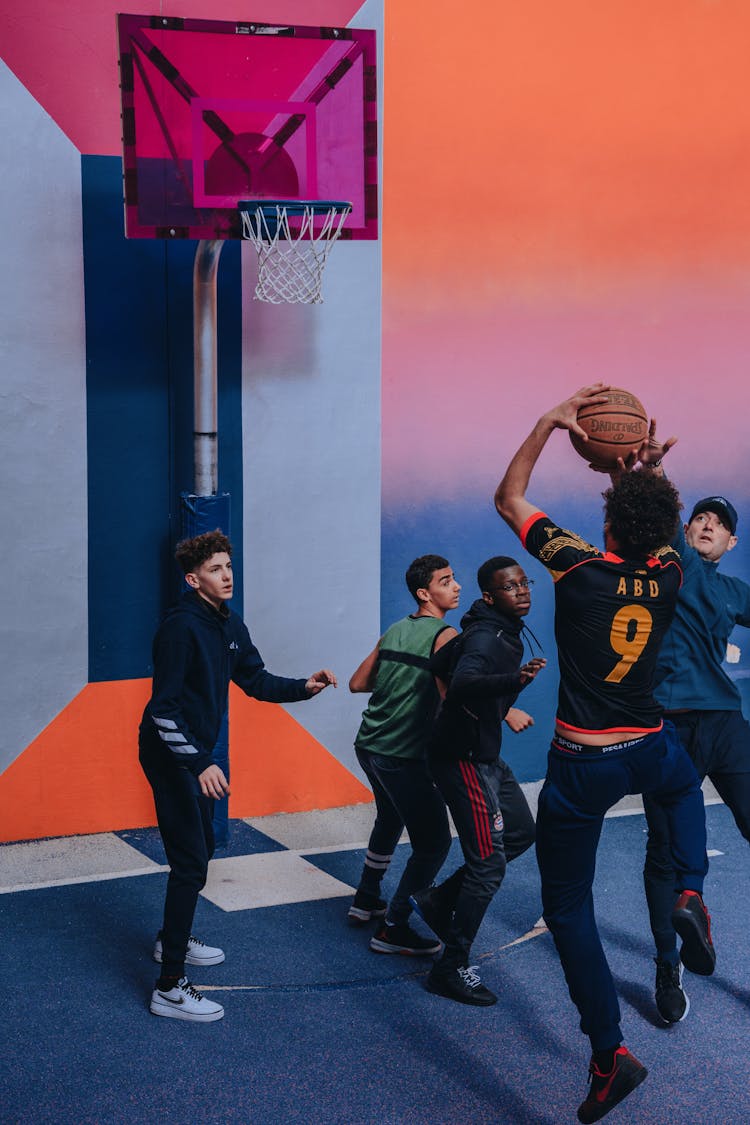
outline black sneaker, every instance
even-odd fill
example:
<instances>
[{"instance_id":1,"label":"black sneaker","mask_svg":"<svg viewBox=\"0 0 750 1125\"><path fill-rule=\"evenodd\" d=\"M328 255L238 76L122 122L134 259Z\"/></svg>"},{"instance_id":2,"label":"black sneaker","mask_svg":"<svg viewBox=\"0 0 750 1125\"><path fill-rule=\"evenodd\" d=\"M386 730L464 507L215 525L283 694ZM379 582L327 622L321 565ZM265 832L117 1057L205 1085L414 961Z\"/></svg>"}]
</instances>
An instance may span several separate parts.
<instances>
[{"instance_id":1,"label":"black sneaker","mask_svg":"<svg viewBox=\"0 0 750 1125\"><path fill-rule=\"evenodd\" d=\"M655 1000L659 1014L664 1021L669 1024L680 1022L687 1016L690 1005L688 997L682 985L683 965L679 962L675 963L662 959L655 959L656 968Z\"/></svg>"},{"instance_id":2,"label":"black sneaker","mask_svg":"<svg viewBox=\"0 0 750 1125\"><path fill-rule=\"evenodd\" d=\"M371 919L384 917L387 906L386 901L377 896L363 891L357 890L353 901L348 910L347 916L350 922L356 925L368 923Z\"/></svg>"},{"instance_id":3,"label":"black sneaker","mask_svg":"<svg viewBox=\"0 0 750 1125\"><path fill-rule=\"evenodd\" d=\"M681 955L682 962L687 969L695 974L709 976L715 971L716 955L711 936L710 918L699 892L685 890L680 895L672 912L671 918L673 927L682 940Z\"/></svg>"},{"instance_id":4,"label":"black sneaker","mask_svg":"<svg viewBox=\"0 0 750 1125\"><path fill-rule=\"evenodd\" d=\"M446 905L441 902L434 886L410 896L410 904L419 916L426 924L444 943L447 939L452 920L452 911Z\"/></svg>"},{"instance_id":5,"label":"black sneaker","mask_svg":"<svg viewBox=\"0 0 750 1125\"><path fill-rule=\"evenodd\" d=\"M399 954L414 956L426 956L440 952L441 942L423 937L416 933L407 923L390 925L384 924L371 939L369 945L371 950L378 953Z\"/></svg>"},{"instance_id":6,"label":"black sneaker","mask_svg":"<svg viewBox=\"0 0 750 1125\"><path fill-rule=\"evenodd\" d=\"M497 1002L497 996L482 983L474 966L441 971L436 967L432 969L427 978L426 987L430 992L462 1003L477 1006L491 1006Z\"/></svg>"},{"instance_id":7,"label":"black sneaker","mask_svg":"<svg viewBox=\"0 0 750 1125\"><path fill-rule=\"evenodd\" d=\"M577 1112L578 1120L585 1125L598 1121L618 1104L645 1080L649 1071L622 1045L615 1052L613 1069L607 1074L602 1073L592 1060L589 1069L590 1088L587 1098L579 1107Z\"/></svg>"}]
</instances>

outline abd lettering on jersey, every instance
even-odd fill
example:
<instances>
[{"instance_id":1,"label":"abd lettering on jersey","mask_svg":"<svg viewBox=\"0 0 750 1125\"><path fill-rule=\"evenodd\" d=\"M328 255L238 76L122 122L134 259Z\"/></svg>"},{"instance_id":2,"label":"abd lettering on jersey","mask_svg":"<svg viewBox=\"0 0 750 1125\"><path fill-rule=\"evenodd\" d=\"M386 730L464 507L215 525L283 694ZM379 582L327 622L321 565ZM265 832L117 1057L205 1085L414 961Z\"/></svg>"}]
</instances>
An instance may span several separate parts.
<instances>
[{"instance_id":1,"label":"abd lettering on jersey","mask_svg":"<svg viewBox=\"0 0 750 1125\"><path fill-rule=\"evenodd\" d=\"M617 595L631 599L643 598L648 599L658 598L660 593L658 582L652 578L645 579L633 576L620 576L616 592Z\"/></svg>"}]
</instances>

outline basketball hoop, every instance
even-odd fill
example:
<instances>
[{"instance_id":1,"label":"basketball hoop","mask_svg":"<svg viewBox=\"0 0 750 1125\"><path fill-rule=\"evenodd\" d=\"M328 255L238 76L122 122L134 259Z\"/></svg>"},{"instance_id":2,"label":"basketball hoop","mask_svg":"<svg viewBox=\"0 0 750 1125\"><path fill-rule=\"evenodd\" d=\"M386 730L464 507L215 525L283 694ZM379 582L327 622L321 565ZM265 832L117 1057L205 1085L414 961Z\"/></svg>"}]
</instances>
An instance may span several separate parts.
<instances>
[{"instance_id":1,"label":"basketball hoop","mask_svg":"<svg viewBox=\"0 0 750 1125\"><path fill-rule=\"evenodd\" d=\"M273 303L322 303L321 286L324 267L333 244L341 234L344 223L352 208L351 203L337 201L281 200L239 201L244 238L252 243L258 253L258 279L255 291L256 299Z\"/></svg>"}]
</instances>

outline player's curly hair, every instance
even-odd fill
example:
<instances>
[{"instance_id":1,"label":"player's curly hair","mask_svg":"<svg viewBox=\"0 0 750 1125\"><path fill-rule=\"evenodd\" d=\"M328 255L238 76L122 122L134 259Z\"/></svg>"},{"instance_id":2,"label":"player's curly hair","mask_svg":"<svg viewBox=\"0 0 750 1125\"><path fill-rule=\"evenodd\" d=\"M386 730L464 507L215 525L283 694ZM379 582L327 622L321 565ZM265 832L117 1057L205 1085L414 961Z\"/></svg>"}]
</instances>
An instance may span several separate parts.
<instances>
[{"instance_id":1,"label":"player's curly hair","mask_svg":"<svg viewBox=\"0 0 750 1125\"><path fill-rule=\"evenodd\" d=\"M643 558L671 542L677 530L680 511L683 507L676 489L667 478L645 471L632 471L623 474L620 479L602 494L605 501L604 514L611 535L618 545L619 553L627 558Z\"/></svg>"},{"instance_id":2,"label":"player's curly hair","mask_svg":"<svg viewBox=\"0 0 750 1125\"><path fill-rule=\"evenodd\" d=\"M218 528L213 531L203 533L197 536L183 540L177 544L174 557L180 566L184 574L193 573L204 563L215 554L225 552L231 557L232 549L230 540Z\"/></svg>"},{"instance_id":3,"label":"player's curly hair","mask_svg":"<svg viewBox=\"0 0 750 1125\"><path fill-rule=\"evenodd\" d=\"M418 603L417 590L426 588L429 584L435 571L449 567L450 563L445 557L429 554L415 559L410 565L406 572L405 577L406 584L410 592Z\"/></svg>"}]
</instances>

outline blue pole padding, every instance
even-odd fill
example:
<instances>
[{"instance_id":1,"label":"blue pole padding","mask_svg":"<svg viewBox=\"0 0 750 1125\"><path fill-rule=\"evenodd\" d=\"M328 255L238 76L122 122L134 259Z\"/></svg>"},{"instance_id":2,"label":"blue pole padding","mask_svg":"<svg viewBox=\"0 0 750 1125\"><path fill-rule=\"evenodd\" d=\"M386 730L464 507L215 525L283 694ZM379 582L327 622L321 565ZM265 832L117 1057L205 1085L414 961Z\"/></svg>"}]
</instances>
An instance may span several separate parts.
<instances>
[{"instance_id":1,"label":"blue pole padding","mask_svg":"<svg viewBox=\"0 0 750 1125\"><path fill-rule=\"evenodd\" d=\"M231 498L229 492L208 496L198 496L188 493L181 493L181 533L183 538L191 538L209 531L220 530L231 538ZM225 797L213 803L213 819L216 848L228 847L229 835L228 799ZM228 714L225 714L213 753L214 759L229 780L230 775L229 754Z\"/></svg>"}]
</instances>

